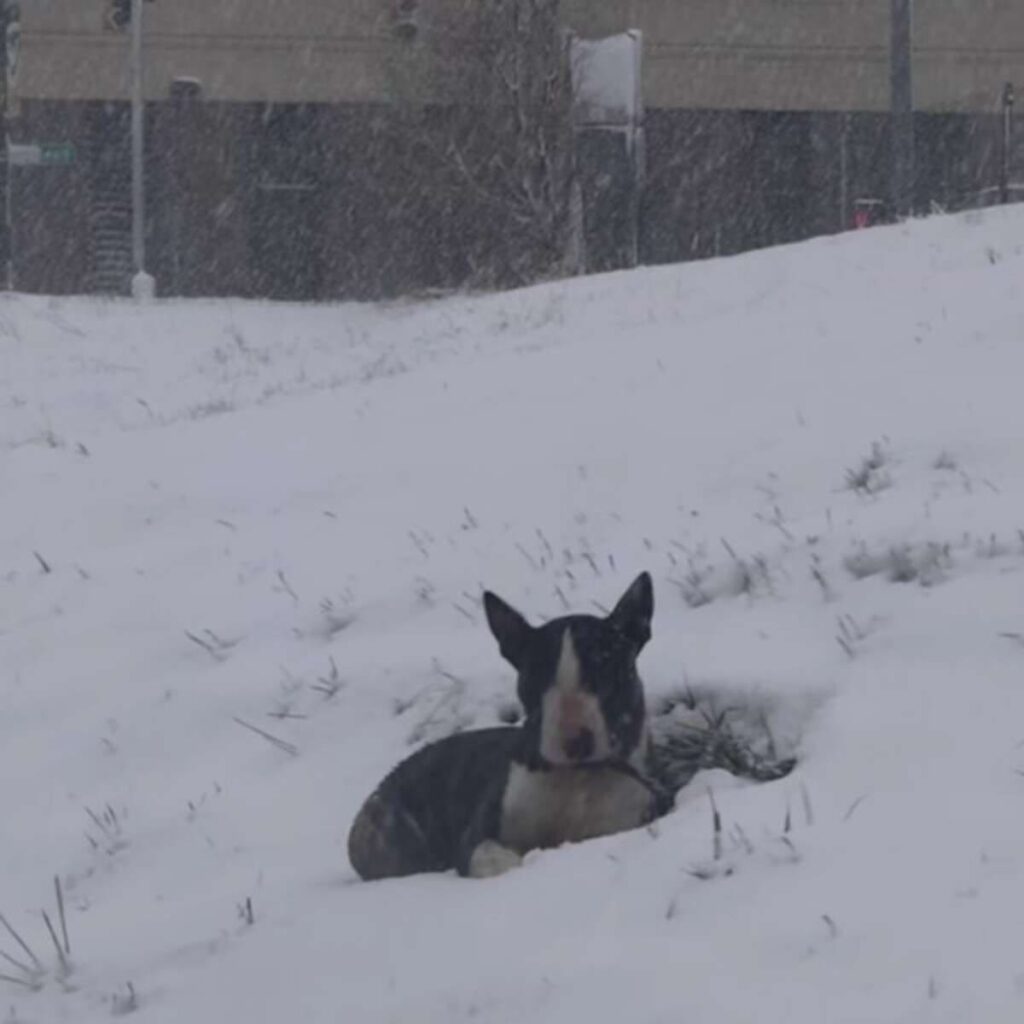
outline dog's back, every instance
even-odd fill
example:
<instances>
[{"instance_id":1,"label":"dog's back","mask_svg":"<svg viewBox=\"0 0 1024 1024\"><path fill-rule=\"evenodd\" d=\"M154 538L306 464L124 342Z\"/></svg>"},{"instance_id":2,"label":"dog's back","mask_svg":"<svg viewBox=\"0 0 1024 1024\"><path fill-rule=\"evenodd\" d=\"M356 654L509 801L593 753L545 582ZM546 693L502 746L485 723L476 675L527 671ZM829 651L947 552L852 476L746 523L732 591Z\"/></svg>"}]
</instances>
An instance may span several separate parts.
<instances>
[{"instance_id":1,"label":"dog's back","mask_svg":"<svg viewBox=\"0 0 1024 1024\"><path fill-rule=\"evenodd\" d=\"M468 867L464 862L473 852L462 850L473 828L495 827L514 752L521 741L521 730L514 727L498 727L459 734L427 746L400 763L365 802L351 828L348 841L349 858L358 875L367 880Z\"/></svg>"}]
</instances>

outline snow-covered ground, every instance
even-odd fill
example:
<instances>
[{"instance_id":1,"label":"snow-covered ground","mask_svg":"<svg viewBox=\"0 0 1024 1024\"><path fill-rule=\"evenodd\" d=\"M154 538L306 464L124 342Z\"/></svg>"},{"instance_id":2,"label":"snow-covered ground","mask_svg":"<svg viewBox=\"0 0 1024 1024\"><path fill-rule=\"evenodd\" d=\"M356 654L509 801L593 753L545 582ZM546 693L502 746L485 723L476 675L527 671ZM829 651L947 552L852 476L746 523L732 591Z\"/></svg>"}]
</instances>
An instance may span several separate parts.
<instances>
[{"instance_id":1,"label":"snow-covered ground","mask_svg":"<svg viewBox=\"0 0 1024 1024\"><path fill-rule=\"evenodd\" d=\"M519 293L416 304L311 307L230 302L129 303L11 297L0 302L0 910L46 968L36 987L0 980L4 1021L91 1024L121 1013L154 1022L635 1022L639 1024L1009 1022L1024 1016L1024 213L1017 211L927 221L725 260L547 285ZM439 875L373 884L357 882L343 851L350 818L383 773L422 740L497 721L514 692L477 603L487 585L535 619L611 603L641 568L656 577L655 635L640 664L653 699L692 686L759 713L801 762L789 779L759 785L705 772L655 828L529 856L523 869L486 883ZM64 883L71 970L61 968L39 910L55 915L54 875ZM709 785L723 814L724 852L713 858ZM0 925L0 950L21 962L29 956ZM4 959L0 973L24 982L29 975ZM295 745L285 750L239 722Z\"/></svg>"}]
</instances>

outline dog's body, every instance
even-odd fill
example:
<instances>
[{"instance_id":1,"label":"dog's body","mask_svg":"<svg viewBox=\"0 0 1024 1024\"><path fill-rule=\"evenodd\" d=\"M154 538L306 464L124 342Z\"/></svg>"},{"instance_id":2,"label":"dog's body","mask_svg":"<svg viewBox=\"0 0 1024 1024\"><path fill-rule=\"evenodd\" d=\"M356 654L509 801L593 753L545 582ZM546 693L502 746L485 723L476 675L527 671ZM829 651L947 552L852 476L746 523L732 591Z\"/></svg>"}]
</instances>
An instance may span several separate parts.
<instances>
[{"instance_id":1,"label":"dog's body","mask_svg":"<svg viewBox=\"0 0 1024 1024\"><path fill-rule=\"evenodd\" d=\"M535 628L499 598L485 593L487 619L505 658L518 670L518 693L526 714L524 725L466 732L427 746L398 765L362 806L349 835L349 859L362 878L373 879L455 868L462 874L481 877L500 873L517 863L526 851L628 830L647 823L667 810L672 801L646 777L648 746L643 690L634 661L650 635L653 598L650 577L642 574L608 617L566 616Z\"/></svg>"}]
</instances>

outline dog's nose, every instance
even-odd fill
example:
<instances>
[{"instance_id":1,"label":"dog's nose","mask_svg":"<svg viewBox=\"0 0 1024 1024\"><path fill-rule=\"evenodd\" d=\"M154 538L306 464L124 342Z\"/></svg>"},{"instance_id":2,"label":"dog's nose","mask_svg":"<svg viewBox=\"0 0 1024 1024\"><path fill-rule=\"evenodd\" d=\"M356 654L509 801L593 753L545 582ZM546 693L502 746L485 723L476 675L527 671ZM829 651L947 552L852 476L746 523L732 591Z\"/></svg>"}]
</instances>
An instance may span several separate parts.
<instances>
[{"instance_id":1,"label":"dog's nose","mask_svg":"<svg viewBox=\"0 0 1024 1024\"><path fill-rule=\"evenodd\" d=\"M593 732L589 729L583 728L574 736L565 740L563 745L567 757L573 761L585 761L593 755L595 746L595 738Z\"/></svg>"}]
</instances>

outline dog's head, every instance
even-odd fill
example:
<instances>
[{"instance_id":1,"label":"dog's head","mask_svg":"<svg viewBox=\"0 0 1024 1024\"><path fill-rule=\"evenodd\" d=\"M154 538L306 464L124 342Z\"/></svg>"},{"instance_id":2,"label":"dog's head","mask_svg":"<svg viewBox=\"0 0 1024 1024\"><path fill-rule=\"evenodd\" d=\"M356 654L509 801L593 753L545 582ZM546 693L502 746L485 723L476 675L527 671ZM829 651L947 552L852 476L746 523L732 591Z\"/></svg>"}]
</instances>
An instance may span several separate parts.
<instances>
[{"instance_id":1,"label":"dog's head","mask_svg":"<svg viewBox=\"0 0 1024 1024\"><path fill-rule=\"evenodd\" d=\"M490 592L483 594L486 617L503 656L518 671L518 695L526 713L525 730L528 757L555 766L629 759L639 751L646 738L645 706L642 686L636 667L636 657L650 638L653 609L653 590L650 575L643 572L631 585L608 616L573 615L562 617L533 628L518 611Z\"/></svg>"}]
</instances>

